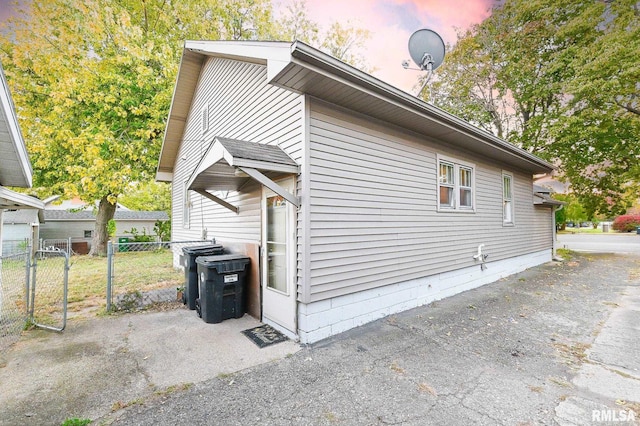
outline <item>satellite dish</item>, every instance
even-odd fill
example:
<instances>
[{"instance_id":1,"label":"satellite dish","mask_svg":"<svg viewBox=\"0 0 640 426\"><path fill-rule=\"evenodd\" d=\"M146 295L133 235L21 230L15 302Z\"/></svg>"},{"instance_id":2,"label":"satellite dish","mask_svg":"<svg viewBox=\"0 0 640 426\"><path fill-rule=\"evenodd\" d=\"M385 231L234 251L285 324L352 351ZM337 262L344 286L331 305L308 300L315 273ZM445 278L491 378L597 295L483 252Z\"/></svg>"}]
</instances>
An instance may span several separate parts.
<instances>
[{"instance_id":1,"label":"satellite dish","mask_svg":"<svg viewBox=\"0 0 640 426\"><path fill-rule=\"evenodd\" d=\"M414 32L409 39L408 46L411 57L421 71L427 71L427 75L423 85L416 96L420 95L429 82L434 70L442 64L445 54L445 43L439 34L429 29L421 29ZM409 62L405 60L402 64L403 68L409 69Z\"/></svg>"},{"instance_id":2,"label":"satellite dish","mask_svg":"<svg viewBox=\"0 0 640 426\"><path fill-rule=\"evenodd\" d=\"M421 70L425 70L430 71L434 70L442 64L445 54L445 44L442 38L435 32L429 29L421 29L414 32L409 39L408 46L411 57Z\"/></svg>"}]
</instances>

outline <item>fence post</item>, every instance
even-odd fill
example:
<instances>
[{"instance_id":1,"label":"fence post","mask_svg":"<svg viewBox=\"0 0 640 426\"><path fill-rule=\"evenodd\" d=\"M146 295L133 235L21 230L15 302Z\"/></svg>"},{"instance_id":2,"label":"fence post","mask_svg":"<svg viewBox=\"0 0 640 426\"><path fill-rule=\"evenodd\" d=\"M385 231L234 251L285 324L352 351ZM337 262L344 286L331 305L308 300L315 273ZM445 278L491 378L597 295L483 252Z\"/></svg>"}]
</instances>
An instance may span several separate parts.
<instances>
[{"instance_id":1,"label":"fence post","mask_svg":"<svg viewBox=\"0 0 640 426\"><path fill-rule=\"evenodd\" d=\"M28 318L30 310L30 280L31 258L31 246L28 246L25 255L26 259L25 260L25 300L26 314Z\"/></svg>"},{"instance_id":2,"label":"fence post","mask_svg":"<svg viewBox=\"0 0 640 426\"><path fill-rule=\"evenodd\" d=\"M108 241L107 248L107 293L106 308L107 312L111 312L112 292L112 264L113 250L112 241Z\"/></svg>"},{"instance_id":3,"label":"fence post","mask_svg":"<svg viewBox=\"0 0 640 426\"><path fill-rule=\"evenodd\" d=\"M35 290L36 290L37 265L38 261L37 256L31 257L31 253L27 254L29 261L31 270L30 291L30 295L29 312L28 316L30 321L33 322L34 320ZM33 263L30 262L33 261Z\"/></svg>"},{"instance_id":4,"label":"fence post","mask_svg":"<svg viewBox=\"0 0 640 426\"><path fill-rule=\"evenodd\" d=\"M72 252L72 244L71 237L68 237L67 244L67 249L66 251L69 256L71 256Z\"/></svg>"}]
</instances>

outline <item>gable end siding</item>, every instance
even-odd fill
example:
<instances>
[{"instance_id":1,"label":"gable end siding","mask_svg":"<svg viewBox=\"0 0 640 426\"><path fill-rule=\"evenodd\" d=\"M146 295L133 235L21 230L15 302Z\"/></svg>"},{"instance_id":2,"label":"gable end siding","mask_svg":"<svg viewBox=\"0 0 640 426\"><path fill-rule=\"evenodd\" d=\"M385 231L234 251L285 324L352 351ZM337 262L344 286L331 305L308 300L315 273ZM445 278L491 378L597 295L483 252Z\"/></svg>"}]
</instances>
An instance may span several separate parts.
<instances>
[{"instance_id":1,"label":"gable end siding","mask_svg":"<svg viewBox=\"0 0 640 426\"><path fill-rule=\"evenodd\" d=\"M533 208L532 176L513 170L516 227L504 227L502 217L502 170L506 167L424 139L363 116L357 116L326 103L315 100L311 102L310 125L310 182L309 231L310 245L309 302L317 301L475 265L473 258L479 244L485 244L484 253L489 254L488 262L495 261L551 248L551 225L549 209ZM437 212L437 158L438 154L475 165L476 212Z\"/></svg>"},{"instance_id":2,"label":"gable end siding","mask_svg":"<svg viewBox=\"0 0 640 426\"><path fill-rule=\"evenodd\" d=\"M239 214L234 213L192 191L191 196L190 226L187 230L182 225L184 185L216 136L280 146L294 160L299 161L302 151L302 105L301 96L267 84L266 66L221 58L209 58L204 63L194 96L174 169L172 239L177 240L200 239L203 229L207 229L207 237L230 241L260 242L261 215L260 211L261 185L251 181L239 192L217 191L216 195L239 207ZM208 112L208 128L203 132L202 113L206 104Z\"/></svg>"}]
</instances>

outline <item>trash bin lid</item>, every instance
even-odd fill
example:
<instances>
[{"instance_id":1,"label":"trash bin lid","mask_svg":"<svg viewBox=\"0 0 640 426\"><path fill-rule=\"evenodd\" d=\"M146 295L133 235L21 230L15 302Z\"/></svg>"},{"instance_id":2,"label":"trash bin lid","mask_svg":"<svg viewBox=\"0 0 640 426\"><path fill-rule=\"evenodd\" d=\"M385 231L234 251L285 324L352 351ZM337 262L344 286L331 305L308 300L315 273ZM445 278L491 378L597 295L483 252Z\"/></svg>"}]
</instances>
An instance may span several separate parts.
<instances>
[{"instance_id":1,"label":"trash bin lid","mask_svg":"<svg viewBox=\"0 0 640 426\"><path fill-rule=\"evenodd\" d=\"M223 246L219 244L210 244L206 245L196 246L183 247L183 254L200 255L198 254L207 255L211 255L215 254L222 253Z\"/></svg>"},{"instance_id":2,"label":"trash bin lid","mask_svg":"<svg viewBox=\"0 0 640 426\"><path fill-rule=\"evenodd\" d=\"M225 255L204 256L196 258L196 263L212 269L215 268L218 273L232 272L244 270L245 266L250 263L250 257L240 254L223 254Z\"/></svg>"}]
</instances>

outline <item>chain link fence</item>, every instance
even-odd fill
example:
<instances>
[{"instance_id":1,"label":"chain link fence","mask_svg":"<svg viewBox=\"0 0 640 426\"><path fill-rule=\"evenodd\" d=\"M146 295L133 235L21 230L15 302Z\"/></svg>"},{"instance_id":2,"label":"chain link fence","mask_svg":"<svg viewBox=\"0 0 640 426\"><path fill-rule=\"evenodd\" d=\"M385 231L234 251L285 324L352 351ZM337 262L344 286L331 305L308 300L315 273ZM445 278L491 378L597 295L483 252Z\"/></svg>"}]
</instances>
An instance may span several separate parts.
<instances>
[{"instance_id":1,"label":"chain link fence","mask_svg":"<svg viewBox=\"0 0 640 426\"><path fill-rule=\"evenodd\" d=\"M54 250L56 249L61 250L71 255L73 254L72 249L72 242L70 237L65 239L41 239L39 248L45 250Z\"/></svg>"},{"instance_id":2,"label":"chain link fence","mask_svg":"<svg viewBox=\"0 0 640 426\"><path fill-rule=\"evenodd\" d=\"M56 331L63 331L66 326L67 316L68 277L69 263L69 255L65 251L56 249L36 250L31 267L29 316L33 324L39 327Z\"/></svg>"},{"instance_id":3,"label":"chain link fence","mask_svg":"<svg viewBox=\"0 0 640 426\"><path fill-rule=\"evenodd\" d=\"M146 242L127 242L109 243L107 258L107 311L133 311L145 308L150 305L168 302L174 302L178 300L178 292L183 290L185 279L181 261L184 247L203 245L212 241Z\"/></svg>"},{"instance_id":4,"label":"chain link fence","mask_svg":"<svg viewBox=\"0 0 640 426\"><path fill-rule=\"evenodd\" d=\"M19 256L27 251L28 247L31 243L29 239L21 239L17 240L2 240L2 253L0 253L1 256L12 256L16 255Z\"/></svg>"},{"instance_id":5,"label":"chain link fence","mask_svg":"<svg viewBox=\"0 0 640 426\"><path fill-rule=\"evenodd\" d=\"M0 353L5 352L9 346L17 341L21 333L25 327L27 316L27 293L29 277L29 254L26 249L24 252L0 257Z\"/></svg>"}]
</instances>

